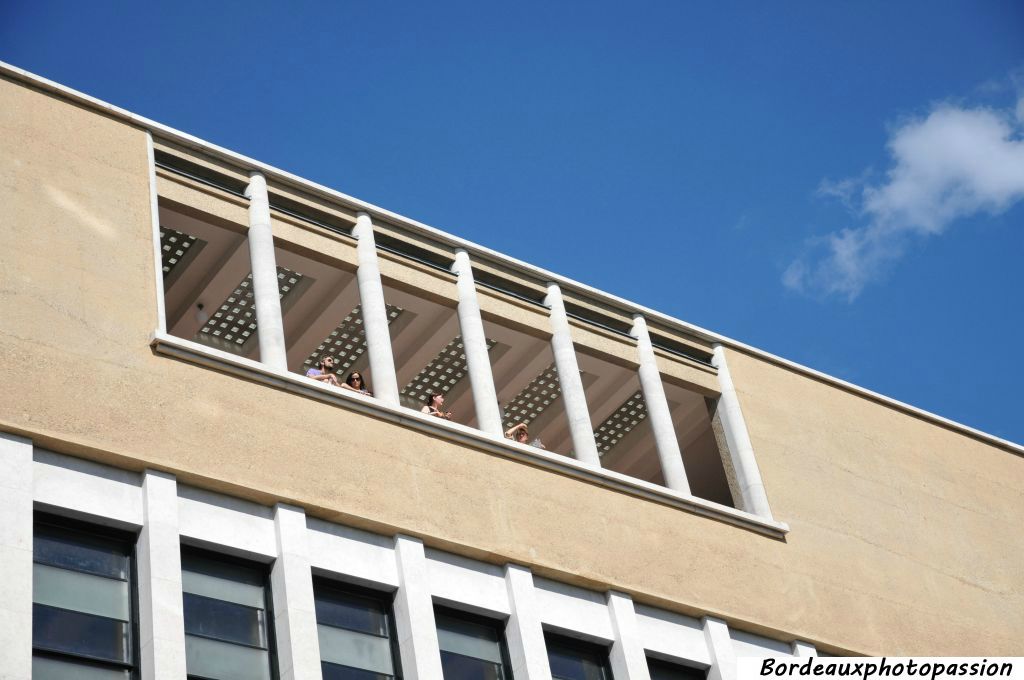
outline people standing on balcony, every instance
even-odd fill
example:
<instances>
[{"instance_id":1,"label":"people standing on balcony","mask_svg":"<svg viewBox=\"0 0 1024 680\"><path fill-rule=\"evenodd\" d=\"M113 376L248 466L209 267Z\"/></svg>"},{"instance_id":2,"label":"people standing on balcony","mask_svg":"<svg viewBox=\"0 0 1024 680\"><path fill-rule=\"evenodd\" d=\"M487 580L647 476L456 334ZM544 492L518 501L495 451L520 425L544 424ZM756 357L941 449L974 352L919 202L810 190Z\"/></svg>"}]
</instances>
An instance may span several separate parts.
<instances>
[{"instance_id":1,"label":"people standing on balcony","mask_svg":"<svg viewBox=\"0 0 1024 680\"><path fill-rule=\"evenodd\" d=\"M429 393L425 401L426 405L421 410L421 412L427 414L440 418L450 420L453 415L451 411L441 411L444 403L444 395L440 393Z\"/></svg>"},{"instance_id":2,"label":"people standing on balcony","mask_svg":"<svg viewBox=\"0 0 1024 680\"><path fill-rule=\"evenodd\" d=\"M361 393L368 396L372 396L372 392L370 392L362 377L360 372L354 371L349 373L345 380L341 385L342 388Z\"/></svg>"},{"instance_id":3,"label":"people standing on balcony","mask_svg":"<svg viewBox=\"0 0 1024 680\"><path fill-rule=\"evenodd\" d=\"M337 376L333 372L335 361L333 357L329 356L322 356L315 367L308 369L305 376L335 386L340 386Z\"/></svg>"},{"instance_id":4,"label":"people standing on balcony","mask_svg":"<svg viewBox=\"0 0 1024 680\"><path fill-rule=\"evenodd\" d=\"M528 427L526 423L519 423L505 431L504 436L507 438L522 444L527 444L529 437Z\"/></svg>"},{"instance_id":5,"label":"people standing on balcony","mask_svg":"<svg viewBox=\"0 0 1024 680\"><path fill-rule=\"evenodd\" d=\"M525 445L528 444L537 448L544 449L546 448L541 441L539 437L535 437L533 441L529 442L528 424L524 423L519 423L508 429L505 433L505 437L512 440Z\"/></svg>"}]
</instances>

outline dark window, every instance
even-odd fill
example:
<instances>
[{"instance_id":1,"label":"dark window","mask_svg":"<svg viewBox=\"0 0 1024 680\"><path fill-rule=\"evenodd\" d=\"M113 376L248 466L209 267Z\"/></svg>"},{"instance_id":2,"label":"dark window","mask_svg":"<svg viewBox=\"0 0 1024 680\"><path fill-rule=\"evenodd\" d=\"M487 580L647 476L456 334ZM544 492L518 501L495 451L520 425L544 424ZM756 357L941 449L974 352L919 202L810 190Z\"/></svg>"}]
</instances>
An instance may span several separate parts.
<instances>
[{"instance_id":1,"label":"dark window","mask_svg":"<svg viewBox=\"0 0 1024 680\"><path fill-rule=\"evenodd\" d=\"M185 592L184 597L184 616L186 623L186 633L254 647L262 647L266 645L265 622L265 611L255 607L251 607Z\"/></svg>"},{"instance_id":2,"label":"dark window","mask_svg":"<svg viewBox=\"0 0 1024 680\"><path fill-rule=\"evenodd\" d=\"M561 680L613 680L608 663L608 651L605 647L547 633L545 639L552 677Z\"/></svg>"},{"instance_id":3,"label":"dark window","mask_svg":"<svg viewBox=\"0 0 1024 680\"><path fill-rule=\"evenodd\" d=\"M44 680L63 677L130 678L134 672L136 655L134 626L136 609L133 571L134 535L40 515L35 522L33 546L33 677Z\"/></svg>"},{"instance_id":4,"label":"dark window","mask_svg":"<svg viewBox=\"0 0 1024 680\"><path fill-rule=\"evenodd\" d=\"M705 680L707 671L678 664L655 659L648 657L647 662L651 680Z\"/></svg>"},{"instance_id":5,"label":"dark window","mask_svg":"<svg viewBox=\"0 0 1024 680\"><path fill-rule=\"evenodd\" d=\"M435 615L444 680L511 680L504 638L504 623L451 610L438 608Z\"/></svg>"},{"instance_id":6,"label":"dark window","mask_svg":"<svg viewBox=\"0 0 1024 680\"><path fill-rule=\"evenodd\" d=\"M315 605L323 680L388 680L401 677L394 634L394 627L391 606L392 596L341 584L323 579L314 579Z\"/></svg>"},{"instance_id":7,"label":"dark window","mask_svg":"<svg viewBox=\"0 0 1024 680\"><path fill-rule=\"evenodd\" d=\"M267 580L267 571L265 567L190 548L182 548L182 574L187 670L189 678L212 680L271 680L273 666Z\"/></svg>"}]
</instances>

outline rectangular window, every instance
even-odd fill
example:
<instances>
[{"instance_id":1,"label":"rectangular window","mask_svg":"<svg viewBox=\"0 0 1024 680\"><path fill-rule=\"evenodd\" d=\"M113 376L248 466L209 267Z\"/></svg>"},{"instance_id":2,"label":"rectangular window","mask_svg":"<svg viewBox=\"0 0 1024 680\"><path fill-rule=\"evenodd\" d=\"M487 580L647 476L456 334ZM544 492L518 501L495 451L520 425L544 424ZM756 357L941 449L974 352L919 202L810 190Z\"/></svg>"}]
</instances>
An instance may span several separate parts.
<instances>
[{"instance_id":1,"label":"rectangular window","mask_svg":"<svg viewBox=\"0 0 1024 680\"><path fill-rule=\"evenodd\" d=\"M704 680L707 674L706 670L685 666L678 664L647 657L647 663L651 680Z\"/></svg>"},{"instance_id":2,"label":"rectangular window","mask_svg":"<svg viewBox=\"0 0 1024 680\"><path fill-rule=\"evenodd\" d=\"M32 676L40 680L73 677L87 679L127 679L133 676L136 655L135 640L134 535L94 527L60 519L39 516L34 525L33 556L33 613L32 618L33 652Z\"/></svg>"},{"instance_id":3,"label":"rectangular window","mask_svg":"<svg viewBox=\"0 0 1024 680\"><path fill-rule=\"evenodd\" d=\"M323 680L389 680L401 677L395 642L393 618L391 607L392 596L343 585L322 579L314 579L315 605Z\"/></svg>"},{"instance_id":4,"label":"rectangular window","mask_svg":"<svg viewBox=\"0 0 1024 680\"><path fill-rule=\"evenodd\" d=\"M266 568L199 550L182 548L182 563L183 605L186 639L186 660L188 677L207 680L271 680L273 666Z\"/></svg>"},{"instance_id":5,"label":"rectangular window","mask_svg":"<svg viewBox=\"0 0 1024 680\"><path fill-rule=\"evenodd\" d=\"M504 637L504 623L447 609L437 608L435 614L444 680L511 680Z\"/></svg>"},{"instance_id":6,"label":"rectangular window","mask_svg":"<svg viewBox=\"0 0 1024 680\"><path fill-rule=\"evenodd\" d=\"M608 658L608 650L601 646L551 634L545 634L545 641L547 649L550 669L552 677L557 680L612 680Z\"/></svg>"}]
</instances>

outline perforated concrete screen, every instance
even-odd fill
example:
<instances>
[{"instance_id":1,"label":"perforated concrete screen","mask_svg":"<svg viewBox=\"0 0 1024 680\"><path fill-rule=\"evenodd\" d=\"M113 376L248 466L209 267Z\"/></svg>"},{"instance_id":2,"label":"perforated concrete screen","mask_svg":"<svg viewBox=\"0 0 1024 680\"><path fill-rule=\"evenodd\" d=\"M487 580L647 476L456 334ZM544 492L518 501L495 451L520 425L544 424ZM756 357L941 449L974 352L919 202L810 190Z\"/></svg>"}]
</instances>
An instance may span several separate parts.
<instances>
[{"instance_id":1,"label":"perforated concrete screen","mask_svg":"<svg viewBox=\"0 0 1024 680\"><path fill-rule=\"evenodd\" d=\"M646 405L639 390L630 397L595 430L595 439L600 456L606 454L647 417Z\"/></svg>"},{"instance_id":2,"label":"perforated concrete screen","mask_svg":"<svg viewBox=\"0 0 1024 680\"><path fill-rule=\"evenodd\" d=\"M242 353L247 343L257 330L257 323L252 286L252 276L250 272L238 285L197 333L196 340L205 344L236 353ZM305 276L279 266L277 272L280 298L283 300L292 293Z\"/></svg>"},{"instance_id":3,"label":"perforated concrete screen","mask_svg":"<svg viewBox=\"0 0 1024 680\"><path fill-rule=\"evenodd\" d=\"M402 403L411 407L423 404L428 394L435 393L448 394L467 373L463 341L461 336L456 336L443 350L404 387L401 393ZM488 351L496 345L495 341L486 339Z\"/></svg>"},{"instance_id":4,"label":"perforated concrete screen","mask_svg":"<svg viewBox=\"0 0 1024 680\"><path fill-rule=\"evenodd\" d=\"M554 403L562 395L555 365L551 364L535 378L517 395L504 407L503 418L506 428L521 423L530 423Z\"/></svg>"},{"instance_id":5,"label":"perforated concrete screen","mask_svg":"<svg viewBox=\"0 0 1024 680\"><path fill-rule=\"evenodd\" d=\"M197 244L200 245L204 243L196 237L170 228L161 227L160 234L163 278L167 279L175 268Z\"/></svg>"},{"instance_id":6,"label":"perforated concrete screen","mask_svg":"<svg viewBox=\"0 0 1024 680\"><path fill-rule=\"evenodd\" d=\"M343 376L366 351L365 333L361 311L361 306L356 306L328 336L317 347L303 363L302 373L316 365L324 355L335 358L335 373ZM387 316L389 325L406 311L401 307L386 305Z\"/></svg>"}]
</instances>

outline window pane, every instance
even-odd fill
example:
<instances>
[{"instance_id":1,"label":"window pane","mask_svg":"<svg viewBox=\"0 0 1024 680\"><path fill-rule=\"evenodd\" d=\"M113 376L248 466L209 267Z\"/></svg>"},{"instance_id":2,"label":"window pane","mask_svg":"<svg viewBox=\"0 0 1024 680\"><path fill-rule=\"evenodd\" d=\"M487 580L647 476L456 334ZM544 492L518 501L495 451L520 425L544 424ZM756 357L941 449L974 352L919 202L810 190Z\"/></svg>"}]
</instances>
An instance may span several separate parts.
<instances>
[{"instance_id":1,"label":"window pane","mask_svg":"<svg viewBox=\"0 0 1024 680\"><path fill-rule=\"evenodd\" d=\"M321 662L323 680L388 680L393 676L374 673L370 671L361 670L333 664L326 662Z\"/></svg>"},{"instance_id":2,"label":"window pane","mask_svg":"<svg viewBox=\"0 0 1024 680\"><path fill-rule=\"evenodd\" d=\"M128 559L126 555L127 550L117 548L87 535L83 536L76 535L45 525L37 525L37 532L33 541L34 560L40 563L114 578L127 579Z\"/></svg>"},{"instance_id":3,"label":"window pane","mask_svg":"<svg viewBox=\"0 0 1024 680\"><path fill-rule=\"evenodd\" d=\"M37 648L83 655L100 659L129 662L129 625L123 622L81 613L62 610L39 604L33 604L33 646Z\"/></svg>"},{"instance_id":4,"label":"window pane","mask_svg":"<svg viewBox=\"0 0 1024 680\"><path fill-rule=\"evenodd\" d=\"M491 662L446 651L441 651L441 658L444 680L501 680L502 676L500 663Z\"/></svg>"},{"instance_id":5,"label":"window pane","mask_svg":"<svg viewBox=\"0 0 1024 680\"><path fill-rule=\"evenodd\" d=\"M268 651L186 635L186 652L187 674L220 680L271 680Z\"/></svg>"},{"instance_id":6,"label":"window pane","mask_svg":"<svg viewBox=\"0 0 1024 680\"><path fill-rule=\"evenodd\" d=\"M206 565L197 565L194 560L187 560L183 557L182 583L184 592L194 594L260 609L265 607L263 580L253 583L249 576L248 570L240 571L238 580L233 579L230 570L230 565L218 566L216 575L210 572ZM192 571L197 566L205 571Z\"/></svg>"},{"instance_id":7,"label":"window pane","mask_svg":"<svg viewBox=\"0 0 1024 680\"><path fill-rule=\"evenodd\" d=\"M324 625L320 624L318 630L321 659L328 662L389 675L393 674L392 652L389 639L367 634Z\"/></svg>"},{"instance_id":8,"label":"window pane","mask_svg":"<svg viewBox=\"0 0 1024 680\"><path fill-rule=\"evenodd\" d=\"M335 591L325 588L316 588L316 617L318 623L383 636L388 635L386 610L383 604L372 599Z\"/></svg>"},{"instance_id":9,"label":"window pane","mask_svg":"<svg viewBox=\"0 0 1024 680\"><path fill-rule=\"evenodd\" d=\"M130 621L130 594L127 582L35 563L33 567L33 602L124 621Z\"/></svg>"},{"instance_id":10,"label":"window pane","mask_svg":"<svg viewBox=\"0 0 1024 680\"><path fill-rule=\"evenodd\" d=\"M605 667L607 660L607 652L599 647L573 642L563 642L558 638L551 636L545 636L550 668L553 677L563 680L606 680L610 673L606 676Z\"/></svg>"},{"instance_id":11,"label":"window pane","mask_svg":"<svg viewBox=\"0 0 1024 680\"><path fill-rule=\"evenodd\" d=\"M186 638L186 666L189 675L218 680L268 680L271 675L271 660L267 649L271 623L266 616L266 569L259 565L250 566L183 547L182 554L183 602Z\"/></svg>"},{"instance_id":12,"label":"window pane","mask_svg":"<svg viewBox=\"0 0 1024 680\"><path fill-rule=\"evenodd\" d=\"M211 637L221 640L266 648L265 618L262 610L200 596L189 593L183 595L185 627L186 633Z\"/></svg>"},{"instance_id":13,"label":"window pane","mask_svg":"<svg viewBox=\"0 0 1024 680\"><path fill-rule=\"evenodd\" d=\"M488 661L497 664L503 663L497 628L441 614L436 617L438 632L439 646L441 650Z\"/></svg>"},{"instance_id":14,"label":"window pane","mask_svg":"<svg viewBox=\"0 0 1024 680\"><path fill-rule=\"evenodd\" d=\"M34 656L32 660L32 680L129 680L131 674L128 670L104 668L92 665L71 663L47 657Z\"/></svg>"},{"instance_id":15,"label":"window pane","mask_svg":"<svg viewBox=\"0 0 1024 680\"><path fill-rule=\"evenodd\" d=\"M649 669L651 680L703 680L706 676L706 671L673 663L648 658L647 661Z\"/></svg>"},{"instance_id":16,"label":"window pane","mask_svg":"<svg viewBox=\"0 0 1024 680\"><path fill-rule=\"evenodd\" d=\"M600 665L589 659L582 658L574 654L569 654L559 651L549 651L549 659L552 676L564 680L603 680Z\"/></svg>"}]
</instances>

